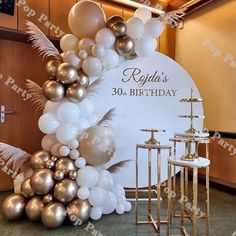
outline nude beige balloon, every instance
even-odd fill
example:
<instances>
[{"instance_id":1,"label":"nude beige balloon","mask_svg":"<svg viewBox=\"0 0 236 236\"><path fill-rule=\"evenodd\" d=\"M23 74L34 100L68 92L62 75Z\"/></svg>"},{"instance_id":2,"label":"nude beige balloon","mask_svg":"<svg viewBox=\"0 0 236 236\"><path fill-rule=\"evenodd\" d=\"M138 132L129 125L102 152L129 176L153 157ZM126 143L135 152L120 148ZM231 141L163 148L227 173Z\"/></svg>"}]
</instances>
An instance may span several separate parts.
<instances>
[{"instance_id":1,"label":"nude beige balloon","mask_svg":"<svg viewBox=\"0 0 236 236\"><path fill-rule=\"evenodd\" d=\"M18 194L11 194L3 201L2 208L2 214L8 219L6 220L11 220L11 221L20 219L24 214L24 212L26 204L25 198L22 195Z\"/></svg>"},{"instance_id":2,"label":"nude beige balloon","mask_svg":"<svg viewBox=\"0 0 236 236\"><path fill-rule=\"evenodd\" d=\"M41 217L41 212L44 206L43 202L41 198L36 196L36 197L31 198L27 204L25 210L27 216L30 220L35 221L39 221Z\"/></svg>"},{"instance_id":3,"label":"nude beige balloon","mask_svg":"<svg viewBox=\"0 0 236 236\"><path fill-rule=\"evenodd\" d=\"M80 137L79 142L80 142L79 151L81 155L82 156L86 159L87 163L87 164L95 166L104 164L111 160L114 154L115 150L115 138L113 133L111 129L107 127L96 126L86 129L84 132Z\"/></svg>"},{"instance_id":4,"label":"nude beige balloon","mask_svg":"<svg viewBox=\"0 0 236 236\"><path fill-rule=\"evenodd\" d=\"M90 1L80 1L80 2L74 5L70 11L68 18L68 20L69 26L72 32L81 39L86 37L93 38L95 37L95 35L100 29L105 27L105 22L106 20L104 12L100 6L94 2Z\"/></svg>"}]
</instances>

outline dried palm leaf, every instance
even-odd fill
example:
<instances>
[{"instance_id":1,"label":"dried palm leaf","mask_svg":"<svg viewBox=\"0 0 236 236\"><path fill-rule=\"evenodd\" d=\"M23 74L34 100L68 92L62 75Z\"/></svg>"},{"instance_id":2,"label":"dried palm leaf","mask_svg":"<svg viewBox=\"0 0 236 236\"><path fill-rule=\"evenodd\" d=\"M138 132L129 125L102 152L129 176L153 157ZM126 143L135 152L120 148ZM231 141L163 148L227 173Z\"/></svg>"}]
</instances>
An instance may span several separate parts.
<instances>
[{"instance_id":1,"label":"dried palm leaf","mask_svg":"<svg viewBox=\"0 0 236 236\"><path fill-rule=\"evenodd\" d=\"M179 25L181 21L183 21L186 9L187 8L181 8L183 9L179 9L172 11L171 11L162 15L160 15L159 19L163 22L164 22L174 27L177 27Z\"/></svg>"},{"instance_id":2,"label":"dried palm leaf","mask_svg":"<svg viewBox=\"0 0 236 236\"><path fill-rule=\"evenodd\" d=\"M30 95L32 96L31 99L33 103L36 107L36 110L43 111L44 108L47 101L48 101L46 97L44 95L42 88L36 83L32 81L27 79L26 82L26 86Z\"/></svg>"},{"instance_id":3,"label":"dried palm leaf","mask_svg":"<svg viewBox=\"0 0 236 236\"><path fill-rule=\"evenodd\" d=\"M126 166L131 160L124 160L126 161L122 161L117 163L113 165L106 169L111 173L116 173L122 168Z\"/></svg>"},{"instance_id":4,"label":"dried palm leaf","mask_svg":"<svg viewBox=\"0 0 236 236\"><path fill-rule=\"evenodd\" d=\"M30 160L31 156L31 155L24 151L20 149L4 143L0 143L0 159L3 163L5 166L9 167L11 166L14 171L16 171L23 170L23 165Z\"/></svg>"},{"instance_id":5,"label":"dried palm leaf","mask_svg":"<svg viewBox=\"0 0 236 236\"><path fill-rule=\"evenodd\" d=\"M103 80L99 78L99 79L96 80L87 87L87 95L88 97L93 96L97 94L97 88L102 84Z\"/></svg>"},{"instance_id":6,"label":"dried palm leaf","mask_svg":"<svg viewBox=\"0 0 236 236\"><path fill-rule=\"evenodd\" d=\"M56 47L53 44L45 35L36 25L29 21L26 21L27 29L27 34L29 34L29 40L32 41L32 47L35 49L37 49L38 53L44 57L42 58L49 57L53 57L58 59L61 58L60 54Z\"/></svg>"},{"instance_id":7,"label":"dried palm leaf","mask_svg":"<svg viewBox=\"0 0 236 236\"><path fill-rule=\"evenodd\" d=\"M112 121L115 115L116 115L115 111L117 110L114 108L111 109L102 117L100 121L98 121L97 125L100 126L104 125L108 125L110 121Z\"/></svg>"}]
</instances>

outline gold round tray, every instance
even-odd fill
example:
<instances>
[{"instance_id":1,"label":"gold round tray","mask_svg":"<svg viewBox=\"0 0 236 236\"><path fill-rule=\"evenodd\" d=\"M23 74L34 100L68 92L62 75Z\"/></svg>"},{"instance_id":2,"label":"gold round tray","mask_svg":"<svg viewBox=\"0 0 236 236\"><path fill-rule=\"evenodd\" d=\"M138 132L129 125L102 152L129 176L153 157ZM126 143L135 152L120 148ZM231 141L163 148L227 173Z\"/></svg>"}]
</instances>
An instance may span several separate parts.
<instances>
[{"instance_id":1,"label":"gold round tray","mask_svg":"<svg viewBox=\"0 0 236 236\"><path fill-rule=\"evenodd\" d=\"M140 131L145 132L154 132L152 133L159 132L166 132L166 130L162 129L140 129Z\"/></svg>"},{"instance_id":2,"label":"gold round tray","mask_svg":"<svg viewBox=\"0 0 236 236\"><path fill-rule=\"evenodd\" d=\"M200 98L183 98L185 99L181 99L180 102L185 102L192 103L190 102L194 103L199 102L204 102L204 99Z\"/></svg>"},{"instance_id":3,"label":"gold round tray","mask_svg":"<svg viewBox=\"0 0 236 236\"><path fill-rule=\"evenodd\" d=\"M192 115L180 115L177 117L182 118L200 118L204 119L205 117L206 116Z\"/></svg>"},{"instance_id":4,"label":"gold round tray","mask_svg":"<svg viewBox=\"0 0 236 236\"><path fill-rule=\"evenodd\" d=\"M212 139L210 138L196 138L188 137L190 138L185 137L187 138L172 138L168 140L171 142L186 143L199 143L204 144L211 143L212 141Z\"/></svg>"}]
</instances>

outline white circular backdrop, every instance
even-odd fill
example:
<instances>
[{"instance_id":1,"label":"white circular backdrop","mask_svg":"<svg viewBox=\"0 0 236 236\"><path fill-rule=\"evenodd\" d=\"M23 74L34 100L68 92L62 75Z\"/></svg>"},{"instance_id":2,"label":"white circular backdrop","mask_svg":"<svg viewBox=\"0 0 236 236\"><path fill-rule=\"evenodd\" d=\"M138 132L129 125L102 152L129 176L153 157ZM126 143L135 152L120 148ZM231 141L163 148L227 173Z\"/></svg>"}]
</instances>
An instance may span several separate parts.
<instances>
[{"instance_id":1,"label":"white circular backdrop","mask_svg":"<svg viewBox=\"0 0 236 236\"><path fill-rule=\"evenodd\" d=\"M172 144L169 140L175 132L182 132L188 129L190 126L189 120L177 117L179 114L190 114L190 105L187 103L180 103L179 100L190 96L191 87L195 97L200 97L197 87L188 73L178 64L170 58L160 53L156 53L148 58L139 58L126 62L119 68L107 72L102 76L103 84L98 90L99 95L93 100L96 107L96 111L99 116L103 116L109 109L115 107L117 115L111 123L115 133L117 142L117 149L114 157L109 165L116 163L122 160L132 160L129 164L114 175L116 181L126 187L131 188L135 187L135 165L136 143L143 143L150 138L150 134L141 132L140 129L165 129L166 133L161 133L155 134L156 138L160 140L162 144ZM141 150L140 154L139 171L140 175L139 180L139 187L144 187L148 186L147 173L148 168L147 163L147 153ZM161 158L161 181L167 180L167 165L168 151L163 151ZM152 184L157 184L156 161L156 154L153 153L152 160ZM203 107L200 103L194 105L195 114L203 115ZM194 121L194 127L201 130L203 126L203 122L200 118ZM178 146L178 155L184 154L184 144ZM151 82L144 83L147 76Z\"/></svg>"}]
</instances>

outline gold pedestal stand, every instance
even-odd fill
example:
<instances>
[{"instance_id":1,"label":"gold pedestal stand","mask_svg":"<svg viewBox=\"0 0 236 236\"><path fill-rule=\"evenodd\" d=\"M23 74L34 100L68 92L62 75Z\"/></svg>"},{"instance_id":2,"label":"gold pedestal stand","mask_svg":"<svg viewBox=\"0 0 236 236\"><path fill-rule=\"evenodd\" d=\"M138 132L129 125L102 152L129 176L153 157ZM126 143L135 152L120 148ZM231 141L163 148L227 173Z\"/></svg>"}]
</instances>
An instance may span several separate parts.
<instances>
[{"instance_id":1,"label":"gold pedestal stand","mask_svg":"<svg viewBox=\"0 0 236 236\"><path fill-rule=\"evenodd\" d=\"M166 132L166 130L160 129L155 129L157 130L153 129L142 129L139 131L146 132L150 132L151 134L151 135L150 139L145 142L145 144L149 144L160 145L160 141L156 140L154 136L154 133L161 132Z\"/></svg>"}]
</instances>

